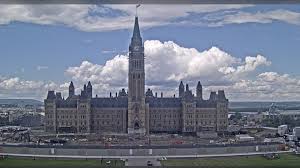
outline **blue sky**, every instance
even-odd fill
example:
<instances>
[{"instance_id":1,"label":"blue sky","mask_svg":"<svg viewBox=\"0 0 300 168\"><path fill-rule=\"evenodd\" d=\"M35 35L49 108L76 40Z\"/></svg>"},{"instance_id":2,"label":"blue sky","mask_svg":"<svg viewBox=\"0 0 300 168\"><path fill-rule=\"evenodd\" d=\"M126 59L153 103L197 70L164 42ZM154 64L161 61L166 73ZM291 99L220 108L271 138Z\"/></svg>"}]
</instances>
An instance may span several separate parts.
<instances>
[{"instance_id":1,"label":"blue sky","mask_svg":"<svg viewBox=\"0 0 300 168\"><path fill-rule=\"evenodd\" d=\"M102 6L80 8L77 4L63 9L62 5L46 7L42 6L19 6L15 9L8 5L1 5L0 34L1 61L0 84L0 98L24 97L42 99L46 90L53 89L61 91L66 90L66 83L73 79L79 88L85 82L72 71L76 66L78 71L90 70L93 66L100 68L109 60L114 60L116 55L126 55L132 31L135 9L134 5L100 7ZM236 59L240 59L239 63L229 63L225 66L236 68L246 65L245 57L249 56L254 57L261 55L271 63L263 63L241 76L230 77L226 73L221 79L232 84L219 87L233 93L242 88L234 88L243 81L250 80L246 89L252 88L248 95L240 93L228 95L235 99L251 100L256 97L263 99L278 100L273 98L284 93L283 100L298 100L298 95L290 94L290 90L283 88L278 88L277 83L291 80L291 89L298 89L300 53L300 5L283 5L225 6L216 6L186 7L175 6L175 9L164 5L160 10L152 6L143 5L139 11L143 40L158 40L162 43L170 41L184 49L195 48L200 53L215 46L224 54L225 53ZM190 76L168 80L162 80L160 85L148 85L154 89L175 92L178 80L184 80L194 83L196 79L193 71ZM96 84L95 89L100 89L99 94L105 94L115 86L112 81L100 83L98 79L89 78ZM260 73L275 72L278 78L284 77L283 81L261 81ZM274 93L271 97L257 89L253 95L253 85L259 83L270 86L263 91ZM213 78L209 79L199 71L198 79L203 79L208 91L215 89L219 86L208 86ZM84 70L81 66L84 61L89 62L91 67ZM7 81L13 78L19 78L10 86ZM25 92L15 91L23 87L29 90ZM97 75L92 72L82 72L82 74ZM163 51L158 58L164 61ZM42 88L40 93L33 92L38 88ZM37 85L29 86L34 82L41 82ZM86 14L77 16L81 12ZM91 21L86 17L92 17ZM154 14L150 15L154 9ZM163 72L164 67L160 67ZM164 77L168 79L168 74ZM58 17L60 13L62 18Z\"/></svg>"}]
</instances>

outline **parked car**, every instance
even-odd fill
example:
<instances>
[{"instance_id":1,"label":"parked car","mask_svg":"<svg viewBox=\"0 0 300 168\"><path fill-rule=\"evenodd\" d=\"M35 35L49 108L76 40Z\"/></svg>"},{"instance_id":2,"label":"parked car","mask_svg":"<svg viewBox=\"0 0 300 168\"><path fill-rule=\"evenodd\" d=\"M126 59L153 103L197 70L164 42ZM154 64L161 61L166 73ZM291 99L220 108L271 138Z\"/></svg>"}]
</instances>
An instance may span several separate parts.
<instances>
[{"instance_id":1,"label":"parked car","mask_svg":"<svg viewBox=\"0 0 300 168\"><path fill-rule=\"evenodd\" d=\"M165 157L160 157L162 158L158 158L157 161L164 161L168 159Z\"/></svg>"},{"instance_id":2,"label":"parked car","mask_svg":"<svg viewBox=\"0 0 300 168\"><path fill-rule=\"evenodd\" d=\"M147 161L147 166L153 166L153 165L151 161Z\"/></svg>"}]
</instances>

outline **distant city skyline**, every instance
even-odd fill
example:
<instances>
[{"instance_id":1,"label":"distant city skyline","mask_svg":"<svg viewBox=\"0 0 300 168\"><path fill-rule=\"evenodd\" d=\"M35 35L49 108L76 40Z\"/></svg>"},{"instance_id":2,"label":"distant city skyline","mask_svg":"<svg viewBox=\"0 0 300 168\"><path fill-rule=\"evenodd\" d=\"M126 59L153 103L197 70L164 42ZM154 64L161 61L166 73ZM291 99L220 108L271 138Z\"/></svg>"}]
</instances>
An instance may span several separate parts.
<instances>
[{"instance_id":1,"label":"distant city skyline","mask_svg":"<svg viewBox=\"0 0 300 168\"><path fill-rule=\"evenodd\" d=\"M207 98L211 90L224 89L229 100L233 101L242 100L267 100L271 101L300 100L300 78L298 65L300 49L300 5L294 5L165 5L142 5L138 11L142 35L145 42L146 72L146 88L150 88L159 93L163 91L165 96L171 96L178 93L177 87L181 80L189 84L194 94L198 79L202 82L203 86L204 97ZM132 32L133 17L135 13L135 5L107 5L103 6L91 5L0 5L0 46L1 51L0 98L32 98L40 100L44 99L48 90L61 91L66 98L69 82L73 80L76 90L76 94L80 92L81 86L89 81L93 84L94 94L109 96L110 91L117 91L121 88L127 88L127 78L128 64L127 60L128 46Z\"/></svg>"}]
</instances>

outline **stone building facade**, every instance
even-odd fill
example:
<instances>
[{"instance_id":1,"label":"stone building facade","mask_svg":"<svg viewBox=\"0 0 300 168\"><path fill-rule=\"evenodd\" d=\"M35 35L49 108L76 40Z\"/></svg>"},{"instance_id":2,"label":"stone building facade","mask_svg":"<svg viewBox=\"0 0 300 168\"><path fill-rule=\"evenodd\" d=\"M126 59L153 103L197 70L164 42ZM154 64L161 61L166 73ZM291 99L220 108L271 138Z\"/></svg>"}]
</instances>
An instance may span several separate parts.
<instances>
[{"instance_id":1,"label":"stone building facade","mask_svg":"<svg viewBox=\"0 0 300 168\"><path fill-rule=\"evenodd\" d=\"M163 97L162 92L160 96L154 95L152 90L148 89L145 93L145 83L144 48L139 28L138 19L136 16L133 33L129 50L128 93L123 88L116 96L102 97L92 97L92 84L89 82L85 85L80 95L75 95L75 87L71 81L69 88L69 98L63 99L60 92L48 91L47 97L44 101L45 105L45 131L51 133L110 133L144 134L165 132L166 133L183 133L194 134L198 132L222 132L227 130L228 120L228 101L223 90L216 92L211 92L208 100L204 100L202 96L202 86L199 81L196 88L196 97L189 88L187 83L185 87L182 81L180 84L178 97Z\"/></svg>"}]
</instances>

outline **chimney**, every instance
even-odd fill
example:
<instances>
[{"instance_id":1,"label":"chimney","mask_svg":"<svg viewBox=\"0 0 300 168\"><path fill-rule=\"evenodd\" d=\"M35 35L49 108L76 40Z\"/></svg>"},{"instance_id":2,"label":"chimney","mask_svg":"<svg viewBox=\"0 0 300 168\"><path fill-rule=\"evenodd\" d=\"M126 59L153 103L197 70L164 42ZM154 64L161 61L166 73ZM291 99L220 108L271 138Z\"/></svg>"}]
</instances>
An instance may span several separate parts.
<instances>
[{"instance_id":1,"label":"chimney","mask_svg":"<svg viewBox=\"0 0 300 168\"><path fill-rule=\"evenodd\" d=\"M161 92L161 98L163 98L163 92Z\"/></svg>"},{"instance_id":2,"label":"chimney","mask_svg":"<svg viewBox=\"0 0 300 168\"><path fill-rule=\"evenodd\" d=\"M110 99L112 97L112 93L110 91Z\"/></svg>"},{"instance_id":3,"label":"chimney","mask_svg":"<svg viewBox=\"0 0 300 168\"><path fill-rule=\"evenodd\" d=\"M155 92L155 97L157 97L157 92Z\"/></svg>"}]
</instances>

